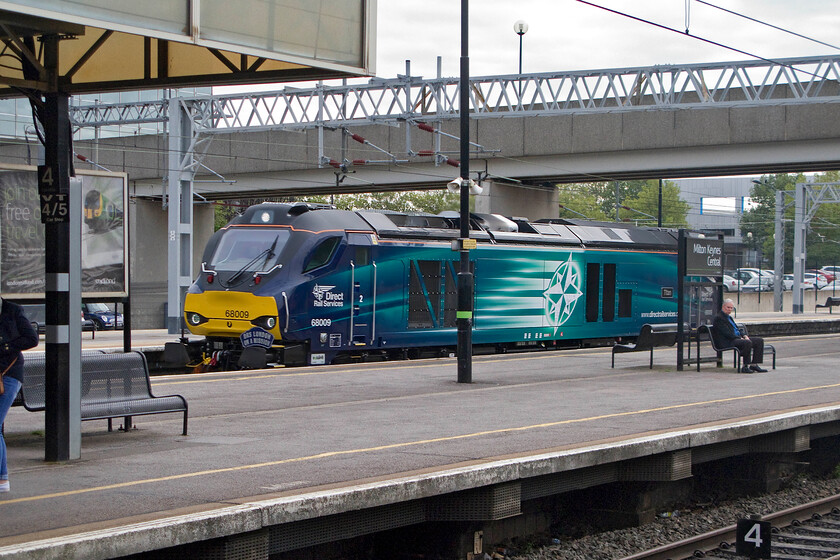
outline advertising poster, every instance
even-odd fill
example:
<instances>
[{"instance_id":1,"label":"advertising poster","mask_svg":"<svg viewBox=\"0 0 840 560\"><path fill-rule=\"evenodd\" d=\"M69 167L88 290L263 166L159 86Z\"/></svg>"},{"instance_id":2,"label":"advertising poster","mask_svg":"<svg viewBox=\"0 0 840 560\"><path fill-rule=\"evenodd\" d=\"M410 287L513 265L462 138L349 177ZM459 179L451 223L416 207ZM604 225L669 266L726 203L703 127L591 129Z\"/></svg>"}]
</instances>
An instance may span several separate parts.
<instances>
[{"instance_id":1,"label":"advertising poster","mask_svg":"<svg viewBox=\"0 0 840 560\"><path fill-rule=\"evenodd\" d=\"M110 298L126 297L128 292L126 207L127 199L127 178L125 174L92 172L78 172L77 177L81 182L82 213L81 236L82 263L81 288L83 298L97 297ZM32 168L0 169L0 291L2 297L34 299L44 298L45 289L45 229L41 221L40 200L38 192L36 170ZM79 183L73 182L70 188L78 188Z\"/></svg>"}]
</instances>

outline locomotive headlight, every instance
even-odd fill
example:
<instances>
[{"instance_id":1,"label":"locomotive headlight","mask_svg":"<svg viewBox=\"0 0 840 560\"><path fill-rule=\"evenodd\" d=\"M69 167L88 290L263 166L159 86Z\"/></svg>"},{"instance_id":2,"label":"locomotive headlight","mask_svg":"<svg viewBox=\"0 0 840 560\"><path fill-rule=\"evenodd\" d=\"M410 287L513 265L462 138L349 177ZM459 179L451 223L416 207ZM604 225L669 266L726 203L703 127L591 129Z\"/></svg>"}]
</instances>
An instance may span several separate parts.
<instances>
[{"instance_id":1,"label":"locomotive headlight","mask_svg":"<svg viewBox=\"0 0 840 560\"><path fill-rule=\"evenodd\" d=\"M273 329L277 326L277 316L261 316L251 321L251 323L264 329L269 331Z\"/></svg>"},{"instance_id":2,"label":"locomotive headlight","mask_svg":"<svg viewBox=\"0 0 840 560\"><path fill-rule=\"evenodd\" d=\"M208 320L198 313L192 312L187 314L187 320L191 326L197 326L207 321Z\"/></svg>"}]
</instances>

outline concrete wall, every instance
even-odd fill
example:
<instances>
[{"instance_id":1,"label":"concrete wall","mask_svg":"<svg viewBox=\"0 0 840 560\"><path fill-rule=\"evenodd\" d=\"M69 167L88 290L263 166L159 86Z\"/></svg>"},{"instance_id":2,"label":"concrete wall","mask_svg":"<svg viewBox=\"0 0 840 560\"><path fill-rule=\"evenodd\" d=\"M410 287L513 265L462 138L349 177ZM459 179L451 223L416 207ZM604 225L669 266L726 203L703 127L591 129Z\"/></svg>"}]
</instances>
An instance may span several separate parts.
<instances>
[{"instance_id":1,"label":"concrete wall","mask_svg":"<svg viewBox=\"0 0 840 560\"><path fill-rule=\"evenodd\" d=\"M559 205L558 192L556 188L546 189L538 187L533 187L526 189L513 185L484 180L481 184L483 192L475 197L475 211L479 213L492 213L510 216L526 217L533 220L544 218L557 218L559 214Z\"/></svg>"},{"instance_id":2,"label":"concrete wall","mask_svg":"<svg viewBox=\"0 0 840 560\"><path fill-rule=\"evenodd\" d=\"M743 293L739 295L736 293L731 293L725 294L725 297L732 299L736 305L736 312L774 312L774 296L772 291L770 292L762 292L760 296L760 302L758 293ZM803 300L803 310L805 314L813 314L815 310L815 303L818 302L822 304L828 296L836 295L840 295L840 292L834 294L830 291L820 291L816 292L816 302L815 301L815 292L812 290L805 290ZM792 313L792 291L783 292L783 312L788 313ZM819 314L829 314L828 310L820 310Z\"/></svg>"},{"instance_id":3,"label":"concrete wall","mask_svg":"<svg viewBox=\"0 0 840 560\"><path fill-rule=\"evenodd\" d=\"M131 199L129 211L131 219L130 230L130 288L132 329L165 328L164 310L164 304L167 300L168 243L167 239L168 223L168 214L159 201L143 199ZM193 209L194 221L193 250L193 278L200 267L203 249L213 232L214 222L214 207L210 204L196 204Z\"/></svg>"}]
</instances>

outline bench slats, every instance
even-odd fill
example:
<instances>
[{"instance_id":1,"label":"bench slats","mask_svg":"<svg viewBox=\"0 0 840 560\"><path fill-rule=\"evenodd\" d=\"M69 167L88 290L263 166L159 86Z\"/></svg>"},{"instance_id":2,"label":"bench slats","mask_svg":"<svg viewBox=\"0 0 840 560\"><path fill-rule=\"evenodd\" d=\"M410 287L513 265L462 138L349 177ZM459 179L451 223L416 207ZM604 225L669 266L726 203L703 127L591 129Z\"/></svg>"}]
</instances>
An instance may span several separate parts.
<instances>
[{"instance_id":1,"label":"bench slats","mask_svg":"<svg viewBox=\"0 0 840 560\"><path fill-rule=\"evenodd\" d=\"M107 354L98 352L84 353L81 360L81 420L106 419L161 413L184 412L183 435L187 435L188 406L185 397L177 395L157 397L152 394L146 358L141 352ZM18 397L19 401L28 411L43 411L45 407L45 357L42 353L24 357L24 382Z\"/></svg>"}]
</instances>

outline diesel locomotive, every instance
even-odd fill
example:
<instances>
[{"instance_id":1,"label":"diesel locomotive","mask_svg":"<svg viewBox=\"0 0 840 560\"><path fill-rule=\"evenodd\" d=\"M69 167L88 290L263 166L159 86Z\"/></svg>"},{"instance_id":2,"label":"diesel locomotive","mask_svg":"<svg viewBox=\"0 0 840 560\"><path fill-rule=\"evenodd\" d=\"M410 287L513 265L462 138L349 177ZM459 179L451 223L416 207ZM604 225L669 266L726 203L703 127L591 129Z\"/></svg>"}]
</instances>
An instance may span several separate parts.
<instances>
[{"instance_id":1,"label":"diesel locomotive","mask_svg":"<svg viewBox=\"0 0 840 560\"><path fill-rule=\"evenodd\" d=\"M211 237L205 250L199 275L185 296L184 319L191 333L205 336L205 356L233 368L247 347L262 347L267 364L327 364L345 360L371 360L456 351L456 328L459 218L455 213L434 215L365 210L346 211L308 203L265 203L252 206ZM580 346L590 341L635 336L644 323L676 323L677 244L675 231L622 224L557 219L533 221L490 214L471 214L469 237L477 242L469 254L474 277L473 343L477 350L505 351L525 347Z\"/></svg>"}]
</instances>

